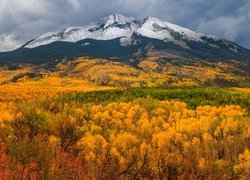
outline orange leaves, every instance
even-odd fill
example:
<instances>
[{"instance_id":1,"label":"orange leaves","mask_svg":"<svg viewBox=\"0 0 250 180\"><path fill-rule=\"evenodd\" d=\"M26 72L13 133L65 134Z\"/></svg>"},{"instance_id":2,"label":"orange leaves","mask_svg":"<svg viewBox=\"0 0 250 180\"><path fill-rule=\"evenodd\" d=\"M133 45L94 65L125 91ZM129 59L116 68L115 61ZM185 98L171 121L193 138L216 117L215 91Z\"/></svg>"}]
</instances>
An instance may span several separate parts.
<instances>
[{"instance_id":1,"label":"orange leaves","mask_svg":"<svg viewBox=\"0 0 250 180\"><path fill-rule=\"evenodd\" d=\"M194 137L192 141L192 145L195 147L198 147L200 144L200 139L195 137Z\"/></svg>"},{"instance_id":2,"label":"orange leaves","mask_svg":"<svg viewBox=\"0 0 250 180\"><path fill-rule=\"evenodd\" d=\"M13 120L14 119L14 115L8 112L2 112L1 115L1 121L4 122L9 122Z\"/></svg>"},{"instance_id":3,"label":"orange leaves","mask_svg":"<svg viewBox=\"0 0 250 180\"><path fill-rule=\"evenodd\" d=\"M54 98L59 95L63 93L78 92L83 92L100 90L113 89L110 87L103 87L95 85L85 80L77 79L78 78L73 78L59 77L49 75L41 79L35 80L27 80L24 82L8 83L0 86L0 101L13 101L32 100L37 99L42 100L50 98Z\"/></svg>"},{"instance_id":4,"label":"orange leaves","mask_svg":"<svg viewBox=\"0 0 250 180\"><path fill-rule=\"evenodd\" d=\"M2 155L1 153L1 160L0 158L1 163L1 167L4 168L6 167L7 163L7 156L4 152Z\"/></svg>"},{"instance_id":5,"label":"orange leaves","mask_svg":"<svg viewBox=\"0 0 250 180\"><path fill-rule=\"evenodd\" d=\"M20 179L22 176L22 179L29 179L33 180L37 179L37 164L33 162L29 163L26 167L22 165L22 164L18 162L16 163L15 161L13 162L11 157L7 154L6 149L6 145L3 143L2 142L0 149L0 179Z\"/></svg>"},{"instance_id":6,"label":"orange leaves","mask_svg":"<svg viewBox=\"0 0 250 180\"><path fill-rule=\"evenodd\" d=\"M215 129L214 135L218 137L221 136L227 137L231 135L236 135L243 129L247 128L248 127L244 127L243 122L238 121L233 118L229 117L230 118L226 118L222 120L220 126L216 126L218 127Z\"/></svg>"},{"instance_id":7,"label":"orange leaves","mask_svg":"<svg viewBox=\"0 0 250 180\"><path fill-rule=\"evenodd\" d=\"M243 109L239 106L234 105L228 105L230 106L220 107L206 106L201 106L197 107L197 116L205 116L216 117L220 116L227 117L238 116L242 116L246 114L246 110Z\"/></svg>"},{"instance_id":8,"label":"orange leaves","mask_svg":"<svg viewBox=\"0 0 250 180\"><path fill-rule=\"evenodd\" d=\"M90 162L94 159L101 159L105 156L99 151L109 152L111 157L119 162L119 170L123 171L131 165L135 169L144 163L142 159L146 157L147 166L153 169L157 169L157 162L166 168L172 166L177 168L180 175L187 166L181 163L185 157L185 163L189 164L189 168L197 168L197 173L204 174L210 172L210 168L213 160L218 158L218 154L228 161L222 165L226 167L231 157L225 152L221 152L218 147L224 151L228 151L242 134L248 134L249 123L239 120L244 118L244 110L236 106L215 107L207 106L201 106L194 110L188 109L186 103L163 101L153 102L149 105L140 101L136 101L131 103L110 103L107 105L96 105L92 106L91 113L92 121L89 121L91 129L90 133L86 133L83 139L78 142L78 147L85 148L85 152L89 152L86 157ZM105 147L101 142L98 149L96 136L99 135L106 140ZM216 135L220 131L225 138ZM161 173L164 172L164 168L158 171ZM219 160L214 166L220 165ZM196 176L193 173L192 177ZM139 163L132 163L135 161Z\"/></svg>"},{"instance_id":9,"label":"orange leaves","mask_svg":"<svg viewBox=\"0 0 250 180\"><path fill-rule=\"evenodd\" d=\"M203 139L205 144L209 144L213 139L211 135L208 133L204 133L202 136Z\"/></svg>"},{"instance_id":10,"label":"orange leaves","mask_svg":"<svg viewBox=\"0 0 250 180\"><path fill-rule=\"evenodd\" d=\"M146 143L142 143L140 146L140 153L141 157L145 157L143 156L147 155L148 152L147 152L149 148L147 144Z\"/></svg>"},{"instance_id":11,"label":"orange leaves","mask_svg":"<svg viewBox=\"0 0 250 180\"><path fill-rule=\"evenodd\" d=\"M148 57L139 61L138 68L120 62L116 62L103 59L91 59L87 57L82 57L71 61L63 62L58 63L52 70L42 67L27 65L19 66L17 70L5 70L1 68L0 77L0 84L6 84L1 86L0 93L0 99L16 100L17 99L25 99L40 98L53 97L59 93L78 91L84 91L102 89L112 89L112 87L151 87L171 85L174 86L191 86L212 84L212 86L221 84L219 80L225 81L234 84L243 83L241 84L247 83L247 78L243 75L239 73L231 73L237 71L237 64L226 65L222 63L210 62L197 60L193 61L188 60L186 65L176 65L177 60L163 61L153 57ZM25 75L25 73L31 73L38 74L38 77L34 78ZM10 93L8 97L4 96L6 92ZM106 85L111 87L97 87ZM18 82L14 83L11 83L13 80ZM21 76L18 78L13 78L16 76Z\"/></svg>"},{"instance_id":12,"label":"orange leaves","mask_svg":"<svg viewBox=\"0 0 250 180\"><path fill-rule=\"evenodd\" d=\"M139 141L137 137L134 135L130 133L125 132L125 133L118 134L117 136L111 136L110 139L111 143L112 141L112 146L116 147L121 150L121 151L125 153L131 148L131 149L135 147Z\"/></svg>"},{"instance_id":13,"label":"orange leaves","mask_svg":"<svg viewBox=\"0 0 250 180\"><path fill-rule=\"evenodd\" d=\"M241 177L247 179L249 175L249 152L244 150L249 149L250 125L249 119L243 109L238 106L227 106L223 107L201 106L194 110L189 109L185 103L174 101L160 101L149 98L145 99L138 99L132 102L122 103L85 104L81 103L63 103L59 105L55 102L49 102L37 110L38 114L27 114L26 109L16 108L16 103L2 103L0 107L0 117L4 117L5 126L9 128L5 131L0 131L1 141L7 142L7 150L5 144L0 145L0 177L7 177L21 179L44 179L48 178L55 179L86 179L94 177L98 179L126 179L149 178L162 179L166 178L175 179L203 179L204 177L220 179L227 179L233 177ZM11 118L7 119L3 112L11 113ZM26 135L33 132L37 130L35 134L31 136ZM51 108L58 109L51 112ZM40 118L41 124L38 123Z\"/></svg>"},{"instance_id":14,"label":"orange leaves","mask_svg":"<svg viewBox=\"0 0 250 180\"><path fill-rule=\"evenodd\" d=\"M239 155L238 160L239 158L239 162L238 164L234 166L234 170L238 176L242 179L249 179L250 177L250 170L249 172L250 166L250 151L248 148L244 153Z\"/></svg>"},{"instance_id":15,"label":"orange leaves","mask_svg":"<svg viewBox=\"0 0 250 180\"><path fill-rule=\"evenodd\" d=\"M14 120L15 115L14 115L16 107L15 103L11 102L0 102L0 125L6 123L8 123Z\"/></svg>"},{"instance_id":16,"label":"orange leaves","mask_svg":"<svg viewBox=\"0 0 250 180\"><path fill-rule=\"evenodd\" d=\"M184 142L183 145L184 152L188 152L191 148L191 143L189 142Z\"/></svg>"},{"instance_id":17,"label":"orange leaves","mask_svg":"<svg viewBox=\"0 0 250 180\"><path fill-rule=\"evenodd\" d=\"M137 126L140 127L141 133L144 137L152 133L152 125L149 121L149 118L147 113L143 113L141 116L140 120L137 121Z\"/></svg>"},{"instance_id":18,"label":"orange leaves","mask_svg":"<svg viewBox=\"0 0 250 180\"><path fill-rule=\"evenodd\" d=\"M15 120L23 120L24 118L24 116L22 112L18 112L15 117Z\"/></svg>"},{"instance_id":19,"label":"orange leaves","mask_svg":"<svg viewBox=\"0 0 250 180\"><path fill-rule=\"evenodd\" d=\"M89 133L86 133L84 137L79 140L77 144L78 148L81 149L84 156L86 160L93 161L96 157L96 155L102 154L106 152L107 143L105 139L101 136L100 135L96 135L94 136Z\"/></svg>"}]
</instances>

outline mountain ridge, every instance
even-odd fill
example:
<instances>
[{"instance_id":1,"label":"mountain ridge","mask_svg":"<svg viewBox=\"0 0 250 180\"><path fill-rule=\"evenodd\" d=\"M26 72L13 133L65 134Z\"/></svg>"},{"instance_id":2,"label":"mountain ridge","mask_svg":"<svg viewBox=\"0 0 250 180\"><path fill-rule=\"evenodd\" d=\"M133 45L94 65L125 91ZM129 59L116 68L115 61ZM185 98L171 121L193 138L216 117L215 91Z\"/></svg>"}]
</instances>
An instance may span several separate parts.
<instances>
[{"instance_id":1,"label":"mountain ridge","mask_svg":"<svg viewBox=\"0 0 250 180\"><path fill-rule=\"evenodd\" d=\"M156 53L159 59L175 59L180 60L197 59L219 61L237 60L247 62L250 60L250 50L240 46L233 42L218 38L214 36L192 31L186 28L167 22L165 22L153 17L148 17L141 20L133 17L127 17L119 14L115 14L100 19L95 22L79 27L70 27L66 28L61 31L51 32L46 33L28 42L21 47L11 52L0 53L0 62L36 63L43 64L52 61L60 61L64 59L71 60L82 56L86 56L96 58L103 58L118 61L125 61L134 65L138 64L151 51Z\"/></svg>"}]
</instances>

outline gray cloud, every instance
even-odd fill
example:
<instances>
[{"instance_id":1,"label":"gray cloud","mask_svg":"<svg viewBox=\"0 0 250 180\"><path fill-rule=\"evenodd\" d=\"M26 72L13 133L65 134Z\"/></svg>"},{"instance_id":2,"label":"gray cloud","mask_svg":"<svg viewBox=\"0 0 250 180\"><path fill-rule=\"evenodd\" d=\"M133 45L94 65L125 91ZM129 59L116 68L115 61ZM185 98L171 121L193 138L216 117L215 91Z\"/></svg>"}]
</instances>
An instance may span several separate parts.
<instances>
[{"instance_id":1,"label":"gray cloud","mask_svg":"<svg viewBox=\"0 0 250 180\"><path fill-rule=\"evenodd\" d=\"M143 18L149 16L154 16L160 19L167 21L189 28L193 30L215 35L219 37L234 41L243 46L250 48L250 0L209 0L211 1L203 0L142 0L138 1L130 0L46 0L0 0L0 51L11 50L32 39L46 32L59 30L69 26L79 26L96 20L102 17L110 14L119 13L129 16L134 16L139 18Z\"/></svg>"},{"instance_id":2,"label":"gray cloud","mask_svg":"<svg viewBox=\"0 0 250 180\"><path fill-rule=\"evenodd\" d=\"M21 43L17 40L15 36L11 34L3 34L1 35L0 36L0 50L5 51L7 51L14 48L19 48L17 47L21 46Z\"/></svg>"}]
</instances>

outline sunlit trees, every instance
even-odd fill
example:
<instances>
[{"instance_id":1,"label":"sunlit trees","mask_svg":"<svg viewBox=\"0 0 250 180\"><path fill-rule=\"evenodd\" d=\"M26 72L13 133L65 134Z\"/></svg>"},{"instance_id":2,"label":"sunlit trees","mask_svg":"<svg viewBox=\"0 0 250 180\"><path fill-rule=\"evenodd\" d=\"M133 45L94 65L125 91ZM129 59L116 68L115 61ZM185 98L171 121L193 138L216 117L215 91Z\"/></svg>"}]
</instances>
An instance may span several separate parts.
<instances>
[{"instance_id":1,"label":"sunlit trees","mask_svg":"<svg viewBox=\"0 0 250 180\"><path fill-rule=\"evenodd\" d=\"M249 179L250 177L250 170L249 172L250 166L250 150L248 149L247 149L243 152L245 153L240 154L238 158L239 158L239 162L238 164L234 166L234 170L236 174L237 174L240 179Z\"/></svg>"},{"instance_id":2,"label":"sunlit trees","mask_svg":"<svg viewBox=\"0 0 250 180\"><path fill-rule=\"evenodd\" d=\"M0 178L11 179L86 179L90 178L101 179L137 179L141 178L176 179L249 179L249 172L250 124L248 111L237 105L215 106L208 105L195 107L198 103L191 100L188 104L178 101L161 101L149 96L141 98L141 94L131 94L116 102L111 98L119 96L119 92L112 90L113 94L105 94L106 92L89 93L87 97L83 94L69 94L55 99L9 102L0 102ZM163 94L159 93L154 95L162 98ZM167 95L175 97L171 92ZM138 96L132 99L132 95Z\"/></svg>"},{"instance_id":3,"label":"sunlit trees","mask_svg":"<svg viewBox=\"0 0 250 180\"><path fill-rule=\"evenodd\" d=\"M198 84L220 83L223 79L230 83L240 82L247 85L241 74L231 74L235 69L234 65L228 65L224 63L195 61L182 66L175 64L176 60L159 62L151 56L138 62L138 69L123 63L100 59L79 58L73 61L60 62L54 66L53 70L31 65L13 65L16 68L0 67L0 179L141 179L145 178L154 179L249 179L250 120L249 122L250 100L249 89L198 87ZM121 87L138 87L136 88L119 88Z\"/></svg>"}]
</instances>

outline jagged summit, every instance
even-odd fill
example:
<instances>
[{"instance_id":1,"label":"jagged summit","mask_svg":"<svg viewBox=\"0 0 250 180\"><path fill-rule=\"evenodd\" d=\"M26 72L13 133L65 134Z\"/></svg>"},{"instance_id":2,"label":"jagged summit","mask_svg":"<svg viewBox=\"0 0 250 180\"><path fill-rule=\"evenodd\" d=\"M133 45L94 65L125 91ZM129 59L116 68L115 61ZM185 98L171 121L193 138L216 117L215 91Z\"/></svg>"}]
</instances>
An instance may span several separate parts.
<instances>
[{"instance_id":1,"label":"jagged summit","mask_svg":"<svg viewBox=\"0 0 250 180\"><path fill-rule=\"evenodd\" d=\"M127 17L120 14L113 14L115 15L110 15L106 17L100 19L97 23L101 25L104 25L104 29L105 28L115 23L122 24L132 23L132 22L137 19L133 17Z\"/></svg>"}]
</instances>

